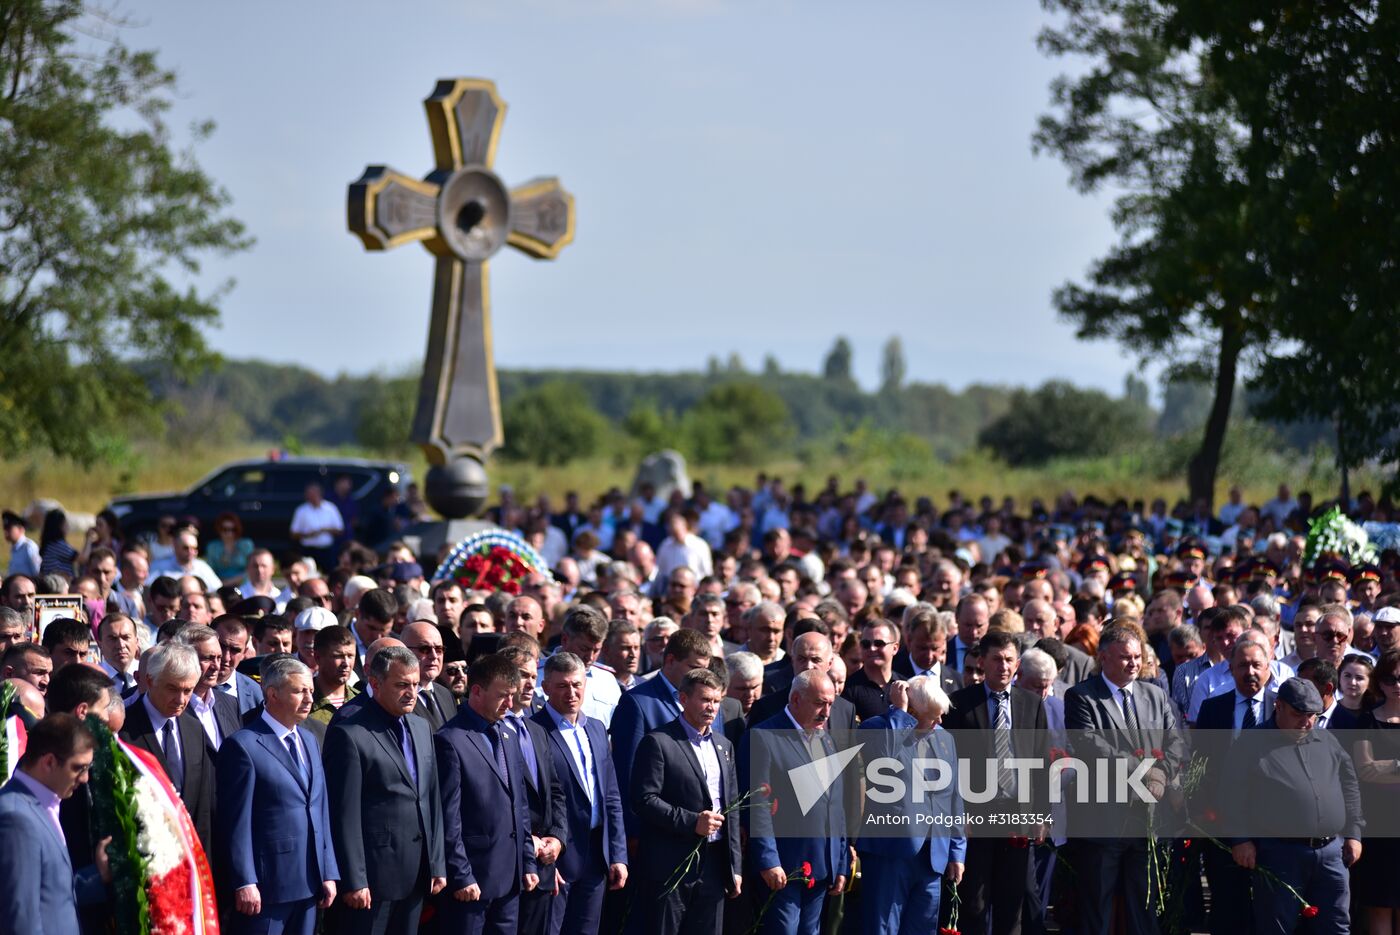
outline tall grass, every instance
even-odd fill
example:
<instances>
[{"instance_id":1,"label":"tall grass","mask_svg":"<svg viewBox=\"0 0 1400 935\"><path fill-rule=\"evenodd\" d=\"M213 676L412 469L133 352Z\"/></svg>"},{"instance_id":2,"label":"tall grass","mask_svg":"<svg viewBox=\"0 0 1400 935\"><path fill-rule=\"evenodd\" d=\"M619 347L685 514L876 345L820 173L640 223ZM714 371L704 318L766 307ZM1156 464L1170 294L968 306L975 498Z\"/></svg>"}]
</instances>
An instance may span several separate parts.
<instances>
[{"instance_id":1,"label":"tall grass","mask_svg":"<svg viewBox=\"0 0 1400 935\"><path fill-rule=\"evenodd\" d=\"M853 456L808 447L799 457L783 457L761 466L689 465L690 476L717 491L735 484L751 486L760 470L783 479L789 487L801 482L813 493L835 474L845 488L860 476L876 491L895 487L908 497L930 496L936 504L945 504L948 491L956 489L966 497L1014 497L1022 506L1035 496L1048 502L1064 491L1130 500L1163 497L1170 503L1186 495L1185 470L1191 447L1188 443L1162 442L1105 458L1060 460L1037 468L1011 468L978 451L942 461L926 453L899 451L883 456ZM270 446L262 442L183 449L155 443L136 447L126 456L88 467L44 454L0 461L0 505L16 510L39 496L56 499L71 512L95 512L117 494L182 490L229 460L265 457ZM1228 448L1222 461L1217 500L1235 483L1243 487L1247 501L1260 502L1272 496L1279 482L1312 491L1318 500L1334 496L1341 480L1324 450L1301 456L1251 444ZM547 493L558 505L566 491L577 490L586 500L612 486L629 489L637 466L632 458L618 453L550 468L496 461L489 467L493 486L508 482L521 500ZM1382 488L1382 471L1364 469L1353 474L1353 490ZM427 466L420 454L407 458L415 477L422 479ZM306 452L321 455L366 456L364 452L345 449Z\"/></svg>"}]
</instances>

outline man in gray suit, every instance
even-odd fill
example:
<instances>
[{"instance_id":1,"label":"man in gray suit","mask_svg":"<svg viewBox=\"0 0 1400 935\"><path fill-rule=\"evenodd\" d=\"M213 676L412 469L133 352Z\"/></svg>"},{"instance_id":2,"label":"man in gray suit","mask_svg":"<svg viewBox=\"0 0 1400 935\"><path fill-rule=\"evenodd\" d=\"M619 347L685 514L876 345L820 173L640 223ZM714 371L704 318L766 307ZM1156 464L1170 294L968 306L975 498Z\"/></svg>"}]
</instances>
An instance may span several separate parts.
<instances>
[{"instance_id":1,"label":"man in gray suit","mask_svg":"<svg viewBox=\"0 0 1400 935\"><path fill-rule=\"evenodd\" d=\"M1101 631L1098 652L1101 674L1085 680L1065 693L1065 720L1075 755L1087 762L1102 759L1143 758L1147 750L1158 761L1146 775L1144 784L1154 799L1163 800L1168 786L1177 782L1185 749L1169 697L1156 684L1136 680L1142 666L1142 647L1135 630L1111 625ZM1130 934L1151 935L1157 931L1155 916L1148 902L1147 835L1148 811L1143 804L1118 804L1091 803L1071 811L1071 827L1113 828L1115 835L1081 841L1074 858L1083 893L1083 930L1091 935L1108 935L1112 927L1115 895L1122 895Z\"/></svg>"},{"instance_id":2,"label":"man in gray suit","mask_svg":"<svg viewBox=\"0 0 1400 935\"><path fill-rule=\"evenodd\" d=\"M446 884L442 805L431 733L426 719L410 716L418 701L419 667L415 653L402 646L388 646L376 652L367 670L373 698L353 713L337 719L327 731L324 757L336 860L341 874L341 896L333 908L334 920L328 919L328 930L373 935L417 931L424 897L437 894Z\"/></svg>"}]
</instances>

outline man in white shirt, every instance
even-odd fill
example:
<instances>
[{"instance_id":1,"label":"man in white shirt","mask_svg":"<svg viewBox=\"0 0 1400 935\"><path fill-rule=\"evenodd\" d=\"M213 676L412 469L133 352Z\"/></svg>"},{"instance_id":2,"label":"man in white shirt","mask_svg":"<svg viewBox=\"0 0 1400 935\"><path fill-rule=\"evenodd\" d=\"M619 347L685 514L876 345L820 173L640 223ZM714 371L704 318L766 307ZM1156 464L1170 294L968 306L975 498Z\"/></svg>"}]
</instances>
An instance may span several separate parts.
<instances>
[{"instance_id":1,"label":"man in white shirt","mask_svg":"<svg viewBox=\"0 0 1400 935\"><path fill-rule=\"evenodd\" d=\"M559 652L572 653L580 658L588 668L586 677L582 712L602 722L605 727L610 725L613 714L621 698L622 690L613 674L605 668L597 664L602 648L608 634L608 622L601 612L587 605L579 605L569 611L562 624ZM539 663L540 681L543 681L544 659Z\"/></svg>"},{"instance_id":2,"label":"man in white shirt","mask_svg":"<svg viewBox=\"0 0 1400 935\"><path fill-rule=\"evenodd\" d=\"M238 587L239 593L245 598L260 596L271 598L276 602L276 613L284 612L286 600L282 599L280 591L273 582L275 563L272 553L264 548L258 548L251 553L246 566L244 581Z\"/></svg>"},{"instance_id":3,"label":"man in white shirt","mask_svg":"<svg viewBox=\"0 0 1400 935\"><path fill-rule=\"evenodd\" d=\"M214 689L220 679L223 651L217 631L202 625L189 625L179 632L177 640L193 649L199 659L200 675L189 701L189 708L201 725L212 749L217 751L226 737L241 728L241 720L236 699Z\"/></svg>"},{"instance_id":4,"label":"man in white shirt","mask_svg":"<svg viewBox=\"0 0 1400 935\"><path fill-rule=\"evenodd\" d=\"M221 579L205 561L198 557L198 539L194 531L186 527L175 534L173 555L168 559L153 566L151 570L161 577L180 578L190 576L200 579L209 593L217 591L222 585Z\"/></svg>"},{"instance_id":5,"label":"man in white shirt","mask_svg":"<svg viewBox=\"0 0 1400 935\"><path fill-rule=\"evenodd\" d=\"M306 501L297 507L292 520L290 529L291 537L305 552L315 559L318 567L324 569L332 568L336 564L333 549L335 541L344 531L344 523L340 511L334 504L324 500L322 487L317 483L310 483L305 490Z\"/></svg>"},{"instance_id":6,"label":"man in white shirt","mask_svg":"<svg viewBox=\"0 0 1400 935\"><path fill-rule=\"evenodd\" d=\"M699 579L713 574L712 556L709 544L691 531L696 521L695 515L691 511L671 510L665 516L670 535L658 548L656 558L656 574L659 579L665 581L676 568L689 567Z\"/></svg>"},{"instance_id":7,"label":"man in white shirt","mask_svg":"<svg viewBox=\"0 0 1400 935\"><path fill-rule=\"evenodd\" d=\"M1281 527L1288 516L1298 509L1298 503L1292 496L1288 484L1280 484L1275 498L1266 502L1260 509L1261 514L1272 517L1276 525Z\"/></svg>"}]
</instances>

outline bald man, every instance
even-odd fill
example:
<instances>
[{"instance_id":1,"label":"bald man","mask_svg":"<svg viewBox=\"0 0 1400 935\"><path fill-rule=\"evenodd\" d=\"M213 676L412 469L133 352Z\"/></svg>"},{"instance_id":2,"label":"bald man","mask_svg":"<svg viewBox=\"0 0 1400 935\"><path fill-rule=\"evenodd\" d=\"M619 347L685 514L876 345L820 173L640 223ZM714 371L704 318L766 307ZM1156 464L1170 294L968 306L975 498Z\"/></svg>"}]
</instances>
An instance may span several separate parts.
<instances>
[{"instance_id":1,"label":"bald man","mask_svg":"<svg viewBox=\"0 0 1400 935\"><path fill-rule=\"evenodd\" d=\"M402 632L403 644L418 656L420 678L418 692L418 701L412 713L427 720L431 729L435 733L457 713L457 703L449 688L437 681L443 671L445 659L443 639L437 625L425 622L415 622L406 626Z\"/></svg>"},{"instance_id":2,"label":"bald man","mask_svg":"<svg viewBox=\"0 0 1400 935\"><path fill-rule=\"evenodd\" d=\"M787 658L791 663L791 668L772 690L753 704L747 718L747 725L755 725L780 713L788 700L788 695L795 677L805 671L829 672L835 657L831 643L825 635L817 632L806 632L795 638ZM831 708L828 719L832 728L838 730L855 730L857 725L855 708L850 701L838 695Z\"/></svg>"}]
</instances>

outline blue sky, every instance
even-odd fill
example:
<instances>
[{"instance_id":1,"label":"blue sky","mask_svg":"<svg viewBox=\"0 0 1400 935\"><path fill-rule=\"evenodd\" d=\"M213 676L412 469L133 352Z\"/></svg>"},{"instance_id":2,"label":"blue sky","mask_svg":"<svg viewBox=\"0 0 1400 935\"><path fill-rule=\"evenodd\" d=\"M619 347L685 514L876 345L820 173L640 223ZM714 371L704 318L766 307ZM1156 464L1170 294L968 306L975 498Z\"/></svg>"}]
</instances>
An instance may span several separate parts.
<instances>
[{"instance_id":1,"label":"blue sky","mask_svg":"<svg viewBox=\"0 0 1400 935\"><path fill-rule=\"evenodd\" d=\"M1049 305L1052 288L1082 271L1113 239L1106 198L1075 194L1059 161L1031 153L1030 136L1061 63L1044 59L1033 44L1045 16L1035 2L692 0L472 0L385 3L251 0L217 4L143 0L123 8L136 23L124 36L134 48L153 48L181 77L175 124L213 117L219 129L197 152L202 164L227 190L258 243L250 252L206 267L207 284L236 277L213 341L225 355L301 363L327 374L401 371L421 359L429 311L432 259L417 245L369 255L345 228L345 187L371 162L421 176L432 164L422 100L441 76L493 78L509 107L495 168L509 186L539 175L558 175L578 199L577 239L557 261L543 264L507 249L492 264L495 349L499 366L656 370L697 369L736 350L753 369L770 353L787 369L815 370L838 333L853 340L857 379L875 384L881 346L892 333L903 337L910 378L961 387L971 382L1034 384L1056 376L1117 391L1134 363L1110 343L1081 344Z\"/></svg>"}]
</instances>

